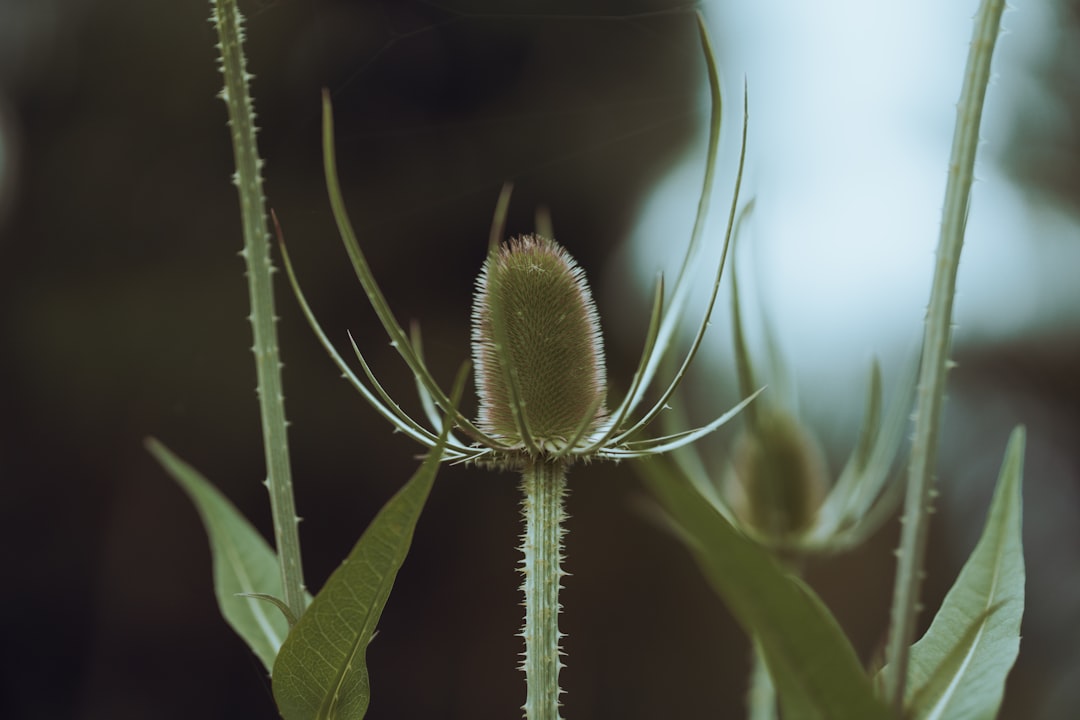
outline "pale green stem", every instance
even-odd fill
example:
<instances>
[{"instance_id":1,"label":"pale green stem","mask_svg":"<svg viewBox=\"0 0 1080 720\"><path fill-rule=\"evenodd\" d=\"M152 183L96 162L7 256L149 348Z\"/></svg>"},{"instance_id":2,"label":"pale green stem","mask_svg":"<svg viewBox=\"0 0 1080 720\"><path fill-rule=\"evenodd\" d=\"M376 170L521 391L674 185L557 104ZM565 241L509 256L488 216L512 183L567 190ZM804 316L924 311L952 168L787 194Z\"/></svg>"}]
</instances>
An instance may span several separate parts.
<instances>
[{"instance_id":1,"label":"pale green stem","mask_svg":"<svg viewBox=\"0 0 1080 720\"><path fill-rule=\"evenodd\" d=\"M526 673L527 697L523 709L528 720L556 720L560 718L558 676L562 667L558 618L560 608L558 597L564 572L561 567L563 528L566 487L566 467L564 463L537 460L524 469L522 478L523 510L526 525L521 548L523 553L522 570L524 577L522 587L525 597L525 624L522 632L525 642L525 653L522 668Z\"/></svg>"},{"instance_id":2,"label":"pale green stem","mask_svg":"<svg viewBox=\"0 0 1080 720\"><path fill-rule=\"evenodd\" d=\"M778 694L760 645L756 638L752 637L750 685L748 695L748 720L778 720ZM795 555L781 551L775 551L775 555L787 568L792 577L800 579L803 577L804 561Z\"/></svg>"},{"instance_id":3,"label":"pale green stem","mask_svg":"<svg viewBox=\"0 0 1080 720\"><path fill-rule=\"evenodd\" d=\"M257 390L260 406L271 507L285 602L293 616L298 618L306 607L297 523L290 470L272 283L273 272L261 174L262 161L258 157L254 111L248 88L248 75L242 47L243 20L234 0L214 0L212 18L218 32L221 68L226 81L222 96L227 105L236 169L234 180L239 192L244 244L241 254L246 263L249 290L257 376Z\"/></svg>"},{"instance_id":4,"label":"pale green stem","mask_svg":"<svg viewBox=\"0 0 1080 720\"><path fill-rule=\"evenodd\" d=\"M748 697L748 720L777 720L777 697L775 687L761 651L758 644L754 641L751 654L752 659L751 681Z\"/></svg>"},{"instance_id":5,"label":"pale green stem","mask_svg":"<svg viewBox=\"0 0 1080 720\"><path fill-rule=\"evenodd\" d=\"M993 51L999 32L1004 0L983 0L977 15L957 113L932 290L927 314L915 415L915 424L893 603L891 611L889 643L887 648L886 691L897 715L902 711L909 660L909 648L913 641L926 551L934 469L951 339L952 313L957 273L967 217L981 117Z\"/></svg>"}]
</instances>

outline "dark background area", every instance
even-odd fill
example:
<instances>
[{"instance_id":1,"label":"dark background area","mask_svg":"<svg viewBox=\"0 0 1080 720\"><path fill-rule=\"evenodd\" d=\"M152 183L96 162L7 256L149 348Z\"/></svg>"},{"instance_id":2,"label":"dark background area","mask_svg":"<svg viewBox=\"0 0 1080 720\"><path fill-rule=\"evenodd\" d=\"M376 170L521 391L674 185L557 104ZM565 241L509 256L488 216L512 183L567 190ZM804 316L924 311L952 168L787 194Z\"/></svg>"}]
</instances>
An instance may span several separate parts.
<instances>
[{"instance_id":1,"label":"dark background area","mask_svg":"<svg viewBox=\"0 0 1080 720\"><path fill-rule=\"evenodd\" d=\"M0 554L3 564L0 718L271 718L275 713L264 669L220 619L213 596L206 540L194 508L142 447L154 435L213 480L269 538L270 531L249 325L232 160L206 2L75 1L8 5L0 127L17 164L0 182L0 243L6 270L0 290ZM399 319L421 321L429 363L446 383L466 356L473 281L482 263L494 201L504 180L516 182L508 232L531 232L537 204L551 207L557 235L590 274L605 323L634 331L606 337L611 378L629 378L647 318L625 317L645 293L603 270L626 237L638 203L704 127L699 85L703 70L691 7L661 1L521 4L512 15L493 3L243 2L268 198L284 227L295 264L322 324L341 344L352 330L385 386L410 409L418 409L411 379L378 326L336 236L320 169L319 90L331 88L337 121L339 167L349 208L371 265ZM747 644L684 551L635 510L644 494L630 465L573 468L563 629L567 633L566 714L574 719L739 717L747 667ZM451 466L442 470L369 654L373 692L370 718L513 718L525 695L519 670L518 481L511 475ZM418 448L392 430L338 377L281 281L277 296L291 447L308 584L318 589L381 505L415 469ZM955 375L953 419L965 417L976 397L998 409L1036 404L1049 426L1029 452L1029 477L1042 452L1076 483L1080 344L1074 334L1027 345L957 348L966 375ZM882 643L893 574L894 521L862 549L812 566L810 577L868 660ZM1015 175L1046 202L1076 203L1076 176L1036 161L1075 148L1075 122L1049 127L1017 107ZM1078 666L1076 654L1037 639L1025 642L1007 697L1008 717L1061 717L1046 694ZM986 457L967 469L994 477L1005 434L972 438L953 428L957 451ZM1028 69L1058 91L1067 119L1078 115L1074 65ZM934 553L925 600L935 608L963 559ZM1072 623L1063 637L1076 638L1076 608L1058 608ZM828 448L835 468L847 449ZM1062 578L1075 577L1076 567L1056 567Z\"/></svg>"}]
</instances>

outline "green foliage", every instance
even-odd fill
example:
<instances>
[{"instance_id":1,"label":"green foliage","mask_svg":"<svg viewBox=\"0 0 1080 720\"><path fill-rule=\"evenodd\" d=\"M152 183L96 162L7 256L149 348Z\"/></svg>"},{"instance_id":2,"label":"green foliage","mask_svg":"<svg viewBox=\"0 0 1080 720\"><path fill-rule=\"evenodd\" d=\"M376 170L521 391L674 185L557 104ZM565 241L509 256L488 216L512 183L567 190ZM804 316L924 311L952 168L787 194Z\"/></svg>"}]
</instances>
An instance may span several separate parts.
<instances>
[{"instance_id":1,"label":"green foliage","mask_svg":"<svg viewBox=\"0 0 1080 720\"><path fill-rule=\"evenodd\" d=\"M274 665L273 694L284 720L330 719L357 720L365 715L370 699L370 689L365 654L398 572L409 550L415 527L434 482L451 424L447 418L435 447L409 481L379 512L342 564L333 574L286 638ZM455 406L461 395L465 374L464 368L458 375L453 396Z\"/></svg>"},{"instance_id":2,"label":"green foliage","mask_svg":"<svg viewBox=\"0 0 1080 720\"><path fill-rule=\"evenodd\" d=\"M451 396L442 392L423 363L419 333L405 334L376 284L343 206L333 152L333 125L328 95L323 98L323 151L330 204L356 274L386 331L417 381L431 429L411 419L379 384L354 343L368 386L348 368L313 317L285 255L286 267L305 316L339 368L377 411L431 452L407 484L385 505L314 601L303 589L284 417L262 182L243 52L241 17L233 0L214 0L242 214L262 417L277 553L209 481L153 439L146 445L194 502L210 538L217 598L224 617L273 674L273 693L284 720L362 719L371 698L366 653L442 461L480 462L515 456L521 445L560 464L568 457L634 458L679 449L725 422L757 395L733 283L736 358L744 402L705 427L651 439L631 440L666 408L699 348L713 309L735 218L746 149L746 108L738 172L721 257L706 310L686 357L657 403L637 421L630 421L683 319L691 268L698 257L711 196L720 123L719 78L703 19L698 20L712 95L708 163L691 242L666 308L663 283L659 283L642 360L626 396L603 426L605 391L598 323L582 277L570 259L545 247L551 257L523 254L530 274L550 258L567 283L538 285L531 294L515 295L525 286L516 274L504 283L497 265L485 270L503 308L476 334L492 350L522 346L513 320L561 288L568 297L528 340L531 344L481 385L481 420L474 424L456 410L467 372L460 373ZM748 516L725 504L704 472L676 478L655 461L646 468L648 483L710 583L754 642L755 658L752 713L756 720L772 719L778 704L785 720L884 720L895 717L863 669L846 635L816 594L775 557L772 550L833 551L861 542L889 513L897 494L887 483L906 423L906 402L897 402L883 420L880 373L874 365L863 434L849 464L826 497L811 444L795 418L750 407L751 442L736 469L752 509L769 511ZM882 694L907 717L938 720L994 718L1002 701L1004 682L1018 654L1024 590L1020 500L1024 436L1019 427L1010 440L984 533L923 639L910 645L922 574L939 420L943 403L956 272L964 233L982 105L1003 2L986 0L980 10L958 116L939 255L926 332L907 508ZM530 699L539 686L551 687L546 713L557 717L559 653L556 613L561 544L561 499L541 546L549 554L535 561L527 537L525 566L547 571L549 597L530 611L549 639L534 657L550 680L534 681L525 655ZM500 383L509 415L492 422L484 393ZM551 352L554 338L565 340L569 350L531 365L533 346ZM501 238L510 193L505 190L492 229L493 248ZM579 332L563 338L566 315L576 318ZM542 376L553 395L520 381ZM479 353L478 378L495 359ZM470 439L462 441L449 434L455 428ZM525 637L534 634L528 612ZM591 357L570 357L584 347Z\"/></svg>"},{"instance_id":3,"label":"green foliage","mask_svg":"<svg viewBox=\"0 0 1080 720\"><path fill-rule=\"evenodd\" d=\"M266 601L253 596L262 594L278 598L283 593L276 552L226 497L193 468L181 460L157 440L149 439L146 444L148 449L190 497L202 518L211 546L215 592L221 612L228 623L256 654L269 672L288 630L285 616Z\"/></svg>"},{"instance_id":4,"label":"green foliage","mask_svg":"<svg viewBox=\"0 0 1080 720\"><path fill-rule=\"evenodd\" d=\"M810 588L786 571L768 550L738 532L714 507L681 478L665 473L657 461L648 462L646 481L663 506L681 538L693 552L705 576L737 620L759 646L774 681L785 718L806 718L866 720L891 717L887 707L876 697L871 684L846 636L826 607Z\"/></svg>"},{"instance_id":5,"label":"green foliage","mask_svg":"<svg viewBox=\"0 0 1080 720\"><path fill-rule=\"evenodd\" d=\"M1002 700L1006 678L1019 653L1020 628L1024 605L1025 572L1021 534L1021 492L1025 434L1019 426L1011 436L982 536L949 592L926 634L911 649L906 698L907 716L921 720L981 720L995 717Z\"/></svg>"},{"instance_id":6,"label":"green foliage","mask_svg":"<svg viewBox=\"0 0 1080 720\"><path fill-rule=\"evenodd\" d=\"M871 368L863 423L856 446L820 509L815 527L804 539L806 546L836 551L847 549L862 543L891 515L897 505L903 490L902 484L892 482L892 469L909 425L908 421L916 367L912 366L901 376L888 407L884 408L880 366L875 359Z\"/></svg>"}]
</instances>

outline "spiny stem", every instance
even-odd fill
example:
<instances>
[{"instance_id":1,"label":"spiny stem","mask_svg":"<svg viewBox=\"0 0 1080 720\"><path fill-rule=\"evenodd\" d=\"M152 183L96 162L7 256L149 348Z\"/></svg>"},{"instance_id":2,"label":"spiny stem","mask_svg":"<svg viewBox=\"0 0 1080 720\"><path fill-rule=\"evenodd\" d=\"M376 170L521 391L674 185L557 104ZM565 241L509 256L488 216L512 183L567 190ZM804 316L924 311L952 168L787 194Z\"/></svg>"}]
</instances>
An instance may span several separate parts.
<instances>
[{"instance_id":1,"label":"spiny stem","mask_svg":"<svg viewBox=\"0 0 1080 720\"><path fill-rule=\"evenodd\" d=\"M521 547L524 556L522 562L525 622L522 634L525 640L525 651L522 666L527 680L527 698L523 709L528 720L560 720L558 675L562 667L558 615L561 608L558 597L564 572L561 568L563 527L566 486L566 468L564 463L535 460L522 471L523 516L526 524Z\"/></svg>"},{"instance_id":2,"label":"spiny stem","mask_svg":"<svg viewBox=\"0 0 1080 720\"><path fill-rule=\"evenodd\" d=\"M909 649L913 639L926 552L933 477L951 338L952 311L957 272L966 224L981 117L993 51L999 33L1004 0L983 0L976 18L957 114L932 291L926 321L906 500L887 650L886 693L899 717L902 711L909 660Z\"/></svg>"},{"instance_id":3,"label":"spiny stem","mask_svg":"<svg viewBox=\"0 0 1080 720\"><path fill-rule=\"evenodd\" d=\"M290 470L272 283L273 272L261 174L262 160L258 157L254 111L248 88L249 77L242 46L243 36L242 19L235 0L214 0L212 18L218 32L222 71L226 84L221 94L227 106L236 166L235 182L239 193L244 242L243 255L247 269L257 376L257 393L259 398L272 514L285 602L294 617L299 617L306 607L297 523Z\"/></svg>"}]
</instances>

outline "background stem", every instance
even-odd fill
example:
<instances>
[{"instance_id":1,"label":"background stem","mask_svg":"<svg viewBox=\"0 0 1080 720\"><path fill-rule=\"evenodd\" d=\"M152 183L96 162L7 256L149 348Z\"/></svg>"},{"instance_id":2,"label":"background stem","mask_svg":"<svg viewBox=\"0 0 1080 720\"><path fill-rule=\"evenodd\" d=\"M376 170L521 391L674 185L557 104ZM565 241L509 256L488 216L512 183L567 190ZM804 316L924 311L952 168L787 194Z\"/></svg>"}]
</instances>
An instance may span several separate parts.
<instances>
[{"instance_id":1,"label":"background stem","mask_svg":"<svg viewBox=\"0 0 1080 720\"><path fill-rule=\"evenodd\" d=\"M522 476L523 510L526 525L521 548L523 553L522 570L525 577L522 586L525 596L525 623L522 635L525 640L525 655L522 665L527 680L527 698L524 708L527 720L557 720L560 716L558 675L563 666L559 644L562 636L558 629L559 593L564 572L561 567L565 493L566 489L566 468L562 462L545 463L541 459L526 467Z\"/></svg>"},{"instance_id":2,"label":"background stem","mask_svg":"<svg viewBox=\"0 0 1080 720\"><path fill-rule=\"evenodd\" d=\"M748 696L748 720L777 720L777 697L775 687L759 646L756 641L752 643L751 654L752 665L750 686Z\"/></svg>"},{"instance_id":3,"label":"background stem","mask_svg":"<svg viewBox=\"0 0 1080 720\"><path fill-rule=\"evenodd\" d=\"M933 477L951 339L952 313L957 273L967 217L981 117L993 51L999 32L1004 0L983 0L977 15L957 113L932 290L927 314L916 404L914 433L887 650L886 691L898 716L902 710L910 649L913 640L926 550Z\"/></svg>"},{"instance_id":4,"label":"background stem","mask_svg":"<svg viewBox=\"0 0 1080 720\"><path fill-rule=\"evenodd\" d=\"M258 156L253 106L248 89L248 75L242 47L243 20L234 0L214 0L212 18L218 33L222 72L226 81L222 96L227 105L236 169L234 180L239 192L244 244L241 254L246 263L250 300L257 378L257 394L259 399L268 477L266 481L270 496L276 544L286 604L294 617L299 617L306 607L297 523L290 470L272 283L273 267L271 257L261 173L262 162Z\"/></svg>"}]
</instances>

